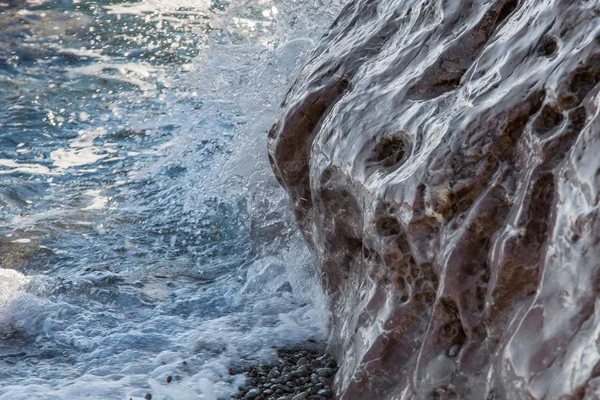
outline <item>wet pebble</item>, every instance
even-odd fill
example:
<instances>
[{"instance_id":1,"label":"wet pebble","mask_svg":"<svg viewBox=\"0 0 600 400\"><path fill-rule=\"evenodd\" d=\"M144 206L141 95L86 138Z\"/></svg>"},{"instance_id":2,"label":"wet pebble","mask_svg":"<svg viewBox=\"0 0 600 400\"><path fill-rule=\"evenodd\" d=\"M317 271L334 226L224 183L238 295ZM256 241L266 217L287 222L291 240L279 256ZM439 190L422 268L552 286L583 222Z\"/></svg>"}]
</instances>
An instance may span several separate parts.
<instances>
[{"instance_id":1,"label":"wet pebble","mask_svg":"<svg viewBox=\"0 0 600 400\"><path fill-rule=\"evenodd\" d=\"M270 400L327 400L333 398L333 392L332 388L334 376L337 371L337 365L335 361L330 355L306 350L297 351L279 350L279 361L277 365L263 366L256 366L246 370L248 377L245 388L241 389L235 399Z\"/></svg>"},{"instance_id":2,"label":"wet pebble","mask_svg":"<svg viewBox=\"0 0 600 400\"><path fill-rule=\"evenodd\" d=\"M316 371L318 376L325 377L329 377L333 376L335 372L334 371L332 368L321 368Z\"/></svg>"},{"instance_id":3,"label":"wet pebble","mask_svg":"<svg viewBox=\"0 0 600 400\"><path fill-rule=\"evenodd\" d=\"M308 361L306 357L303 357L299 359L296 363L296 364L300 366L308 364Z\"/></svg>"},{"instance_id":4,"label":"wet pebble","mask_svg":"<svg viewBox=\"0 0 600 400\"><path fill-rule=\"evenodd\" d=\"M259 396L261 395L261 391L257 388L253 388L248 391L244 397L244 399L254 399Z\"/></svg>"}]
</instances>

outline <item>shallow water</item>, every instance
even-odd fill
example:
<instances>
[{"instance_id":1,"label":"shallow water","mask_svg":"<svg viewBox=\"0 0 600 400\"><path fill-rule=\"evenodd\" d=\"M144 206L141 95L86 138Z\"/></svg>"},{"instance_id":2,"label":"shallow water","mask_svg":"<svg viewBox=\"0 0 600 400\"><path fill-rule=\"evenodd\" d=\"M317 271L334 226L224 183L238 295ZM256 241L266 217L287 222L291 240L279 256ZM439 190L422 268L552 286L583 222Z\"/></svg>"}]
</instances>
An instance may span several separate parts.
<instances>
[{"instance_id":1,"label":"shallow water","mask_svg":"<svg viewBox=\"0 0 600 400\"><path fill-rule=\"evenodd\" d=\"M245 378L229 374L229 368L274 358L274 347L291 346L308 340L325 341L327 317L326 305L310 255L296 231L285 194L273 178L266 157L266 133L285 93L313 45L340 9L341 1L221 1L187 0L103 1L99 0L25 1L0 0L0 399L136 399L152 392L153 399L226 399Z\"/></svg>"}]
</instances>

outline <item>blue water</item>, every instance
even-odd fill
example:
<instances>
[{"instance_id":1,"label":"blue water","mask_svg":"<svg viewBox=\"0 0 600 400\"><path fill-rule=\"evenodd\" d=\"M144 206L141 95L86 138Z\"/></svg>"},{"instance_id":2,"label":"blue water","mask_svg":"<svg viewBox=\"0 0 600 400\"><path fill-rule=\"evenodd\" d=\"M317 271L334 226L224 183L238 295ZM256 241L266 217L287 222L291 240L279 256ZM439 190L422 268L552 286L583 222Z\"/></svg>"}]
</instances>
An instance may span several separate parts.
<instances>
[{"instance_id":1,"label":"blue water","mask_svg":"<svg viewBox=\"0 0 600 400\"><path fill-rule=\"evenodd\" d=\"M0 399L140 399L150 392L154 399L227 399L244 380L244 375L230 375L228 369L274 358L274 348L326 340L327 308L311 256L297 233L285 193L272 177L266 157L266 135L284 95L313 45L339 11L342 2L253 0L247 1L162 0L130 1L70 0L0 0Z\"/></svg>"}]
</instances>

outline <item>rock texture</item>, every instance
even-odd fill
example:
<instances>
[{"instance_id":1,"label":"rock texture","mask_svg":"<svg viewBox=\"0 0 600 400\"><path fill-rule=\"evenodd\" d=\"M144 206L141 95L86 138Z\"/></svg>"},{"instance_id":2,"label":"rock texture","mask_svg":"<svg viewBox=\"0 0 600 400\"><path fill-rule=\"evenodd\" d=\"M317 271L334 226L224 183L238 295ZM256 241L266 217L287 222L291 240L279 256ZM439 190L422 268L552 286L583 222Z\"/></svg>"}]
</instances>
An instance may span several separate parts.
<instances>
[{"instance_id":1,"label":"rock texture","mask_svg":"<svg viewBox=\"0 0 600 400\"><path fill-rule=\"evenodd\" d=\"M269 138L269 155L275 174L290 194L300 228L321 261L324 286L332 300L333 351L340 364L334 387L339 399L600 399L600 210L600 0L359 0L348 4L319 45L287 96Z\"/></svg>"}]
</instances>

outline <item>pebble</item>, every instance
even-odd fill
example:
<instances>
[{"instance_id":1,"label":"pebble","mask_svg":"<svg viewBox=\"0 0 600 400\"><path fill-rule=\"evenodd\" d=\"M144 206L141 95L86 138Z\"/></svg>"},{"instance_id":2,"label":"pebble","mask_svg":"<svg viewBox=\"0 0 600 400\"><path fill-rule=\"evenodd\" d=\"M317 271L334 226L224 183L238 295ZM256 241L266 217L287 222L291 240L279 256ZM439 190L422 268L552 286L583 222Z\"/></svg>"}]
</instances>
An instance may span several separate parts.
<instances>
[{"instance_id":1,"label":"pebble","mask_svg":"<svg viewBox=\"0 0 600 400\"><path fill-rule=\"evenodd\" d=\"M253 399L261 395L261 391L255 387L247 392L244 398L249 399Z\"/></svg>"},{"instance_id":2,"label":"pebble","mask_svg":"<svg viewBox=\"0 0 600 400\"><path fill-rule=\"evenodd\" d=\"M322 377L329 377L334 375L334 373L333 369L329 368L321 368L316 370L317 374L318 375Z\"/></svg>"},{"instance_id":3,"label":"pebble","mask_svg":"<svg viewBox=\"0 0 600 400\"><path fill-rule=\"evenodd\" d=\"M274 368L269 372L268 377L270 379L278 378L281 375L279 371L275 368Z\"/></svg>"},{"instance_id":4,"label":"pebble","mask_svg":"<svg viewBox=\"0 0 600 400\"><path fill-rule=\"evenodd\" d=\"M317 387L313 387L315 386L311 387L310 387L307 392L311 395L316 395L320 389Z\"/></svg>"},{"instance_id":5,"label":"pebble","mask_svg":"<svg viewBox=\"0 0 600 400\"><path fill-rule=\"evenodd\" d=\"M303 365L296 370L291 372L292 377L293 376L302 377L306 377L310 376L310 373L307 367Z\"/></svg>"},{"instance_id":6,"label":"pebble","mask_svg":"<svg viewBox=\"0 0 600 400\"><path fill-rule=\"evenodd\" d=\"M323 377L320 377L319 380L319 382L326 386L331 386L332 384L332 383L331 379Z\"/></svg>"},{"instance_id":7,"label":"pebble","mask_svg":"<svg viewBox=\"0 0 600 400\"><path fill-rule=\"evenodd\" d=\"M287 385L277 384L277 389L279 389L286 392L293 392L293 389Z\"/></svg>"},{"instance_id":8,"label":"pebble","mask_svg":"<svg viewBox=\"0 0 600 400\"><path fill-rule=\"evenodd\" d=\"M303 357L299 359L296 363L297 365L302 366L308 364L308 361L306 357Z\"/></svg>"},{"instance_id":9,"label":"pebble","mask_svg":"<svg viewBox=\"0 0 600 400\"><path fill-rule=\"evenodd\" d=\"M246 387L241 389L234 399L273 400L328 400L333 398L332 384L337 368L337 363L330 355L306 350L299 351L279 350L279 365L255 366L246 370L247 376Z\"/></svg>"}]
</instances>

